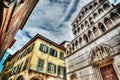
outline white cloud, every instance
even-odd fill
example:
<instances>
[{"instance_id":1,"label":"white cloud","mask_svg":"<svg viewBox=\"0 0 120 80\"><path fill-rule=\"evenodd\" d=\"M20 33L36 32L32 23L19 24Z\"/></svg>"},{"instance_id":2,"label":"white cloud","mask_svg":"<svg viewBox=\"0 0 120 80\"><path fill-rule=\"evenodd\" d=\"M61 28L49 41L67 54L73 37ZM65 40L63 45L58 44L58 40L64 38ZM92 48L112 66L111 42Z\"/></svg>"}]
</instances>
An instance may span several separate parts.
<instances>
[{"instance_id":1,"label":"white cloud","mask_svg":"<svg viewBox=\"0 0 120 80\"><path fill-rule=\"evenodd\" d=\"M16 36L17 40L15 43L15 45L10 49L15 52L15 51L19 49L34 36L38 33L43 36L44 36L49 39L57 43L60 43L65 40L71 41L73 39L72 30L71 24L82 7L84 5L91 1L92 0L83 1L85 0L40 0L33 12L26 24L23 30L24 31L19 31Z\"/></svg>"}]
</instances>

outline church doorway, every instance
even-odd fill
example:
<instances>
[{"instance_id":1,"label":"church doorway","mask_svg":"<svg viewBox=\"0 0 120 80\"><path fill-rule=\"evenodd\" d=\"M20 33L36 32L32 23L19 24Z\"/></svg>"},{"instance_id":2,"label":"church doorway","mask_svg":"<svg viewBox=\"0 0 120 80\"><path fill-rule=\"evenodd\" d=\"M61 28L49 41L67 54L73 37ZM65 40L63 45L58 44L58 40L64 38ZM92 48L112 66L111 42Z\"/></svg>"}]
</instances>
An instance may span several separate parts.
<instances>
[{"instance_id":1,"label":"church doorway","mask_svg":"<svg viewBox=\"0 0 120 80\"><path fill-rule=\"evenodd\" d=\"M111 64L100 68L101 73L103 78L103 80L118 80L118 78L114 69L113 65Z\"/></svg>"}]
</instances>

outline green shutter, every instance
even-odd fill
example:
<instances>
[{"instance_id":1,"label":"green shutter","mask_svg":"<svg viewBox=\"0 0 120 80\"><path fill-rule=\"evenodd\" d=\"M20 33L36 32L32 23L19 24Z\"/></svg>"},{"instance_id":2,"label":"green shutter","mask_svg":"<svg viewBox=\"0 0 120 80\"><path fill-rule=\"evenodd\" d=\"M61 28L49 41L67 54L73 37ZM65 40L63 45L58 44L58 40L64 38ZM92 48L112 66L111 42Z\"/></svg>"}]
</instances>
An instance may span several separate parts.
<instances>
[{"instance_id":1,"label":"green shutter","mask_svg":"<svg viewBox=\"0 0 120 80\"><path fill-rule=\"evenodd\" d=\"M39 59L38 63L38 67L37 70L39 71L43 71L44 61L44 60Z\"/></svg>"},{"instance_id":2,"label":"green shutter","mask_svg":"<svg viewBox=\"0 0 120 80\"><path fill-rule=\"evenodd\" d=\"M54 56L57 57L57 51L55 50Z\"/></svg>"},{"instance_id":3,"label":"green shutter","mask_svg":"<svg viewBox=\"0 0 120 80\"><path fill-rule=\"evenodd\" d=\"M58 64L58 71L57 74L59 78L60 72L60 66Z\"/></svg>"},{"instance_id":4,"label":"green shutter","mask_svg":"<svg viewBox=\"0 0 120 80\"><path fill-rule=\"evenodd\" d=\"M49 72L51 68L51 64L49 62L48 65L47 71Z\"/></svg>"},{"instance_id":5,"label":"green shutter","mask_svg":"<svg viewBox=\"0 0 120 80\"><path fill-rule=\"evenodd\" d=\"M46 48L46 53L48 53L48 48L49 50L48 46L46 46L47 50Z\"/></svg>"},{"instance_id":6,"label":"green shutter","mask_svg":"<svg viewBox=\"0 0 120 80\"><path fill-rule=\"evenodd\" d=\"M56 65L54 63L54 73L56 73Z\"/></svg>"},{"instance_id":7,"label":"green shutter","mask_svg":"<svg viewBox=\"0 0 120 80\"><path fill-rule=\"evenodd\" d=\"M26 69L28 62L29 59L27 59L24 64L23 69L23 70Z\"/></svg>"},{"instance_id":8,"label":"green shutter","mask_svg":"<svg viewBox=\"0 0 120 80\"><path fill-rule=\"evenodd\" d=\"M60 52L60 59L63 60L64 60L64 53Z\"/></svg>"},{"instance_id":9,"label":"green shutter","mask_svg":"<svg viewBox=\"0 0 120 80\"><path fill-rule=\"evenodd\" d=\"M50 50L49 54L52 55L52 48L50 48Z\"/></svg>"},{"instance_id":10,"label":"green shutter","mask_svg":"<svg viewBox=\"0 0 120 80\"><path fill-rule=\"evenodd\" d=\"M33 44L27 49L27 53L30 53L32 50L34 46L34 44Z\"/></svg>"},{"instance_id":11,"label":"green shutter","mask_svg":"<svg viewBox=\"0 0 120 80\"><path fill-rule=\"evenodd\" d=\"M66 67L64 67L64 76L63 74L65 80L66 78Z\"/></svg>"},{"instance_id":12,"label":"green shutter","mask_svg":"<svg viewBox=\"0 0 120 80\"><path fill-rule=\"evenodd\" d=\"M43 44L40 44L39 50L42 51L43 47Z\"/></svg>"}]
</instances>

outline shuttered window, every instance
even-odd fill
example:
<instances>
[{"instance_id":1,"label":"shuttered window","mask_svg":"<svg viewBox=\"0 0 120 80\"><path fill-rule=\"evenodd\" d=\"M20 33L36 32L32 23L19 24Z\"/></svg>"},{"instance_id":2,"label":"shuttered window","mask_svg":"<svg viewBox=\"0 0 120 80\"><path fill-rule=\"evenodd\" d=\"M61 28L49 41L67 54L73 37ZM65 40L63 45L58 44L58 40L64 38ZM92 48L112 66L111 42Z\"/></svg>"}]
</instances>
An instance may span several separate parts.
<instances>
[{"instance_id":1,"label":"shuttered window","mask_svg":"<svg viewBox=\"0 0 120 80\"><path fill-rule=\"evenodd\" d=\"M37 72L38 70L39 72L43 71L44 64L44 60L39 59L37 68Z\"/></svg>"},{"instance_id":2,"label":"shuttered window","mask_svg":"<svg viewBox=\"0 0 120 80\"><path fill-rule=\"evenodd\" d=\"M58 66L58 77L64 78L64 67Z\"/></svg>"},{"instance_id":3,"label":"shuttered window","mask_svg":"<svg viewBox=\"0 0 120 80\"><path fill-rule=\"evenodd\" d=\"M57 51L55 49L51 48L50 49L50 55L56 57L57 57Z\"/></svg>"},{"instance_id":4,"label":"shuttered window","mask_svg":"<svg viewBox=\"0 0 120 80\"><path fill-rule=\"evenodd\" d=\"M45 53L48 53L48 46L45 45L41 43L39 49L41 51Z\"/></svg>"},{"instance_id":5,"label":"shuttered window","mask_svg":"<svg viewBox=\"0 0 120 80\"><path fill-rule=\"evenodd\" d=\"M27 49L27 53L29 53L33 50L34 44L33 44Z\"/></svg>"},{"instance_id":6,"label":"shuttered window","mask_svg":"<svg viewBox=\"0 0 120 80\"><path fill-rule=\"evenodd\" d=\"M60 52L60 59L63 60L64 60L64 53L62 52Z\"/></svg>"},{"instance_id":7,"label":"shuttered window","mask_svg":"<svg viewBox=\"0 0 120 80\"><path fill-rule=\"evenodd\" d=\"M52 73L55 74L56 72L56 65L51 63L48 63L48 70L47 68L48 72L48 73Z\"/></svg>"},{"instance_id":8,"label":"shuttered window","mask_svg":"<svg viewBox=\"0 0 120 80\"><path fill-rule=\"evenodd\" d=\"M27 66L29 59L27 59L24 64L23 69L24 71L27 67Z\"/></svg>"}]
</instances>

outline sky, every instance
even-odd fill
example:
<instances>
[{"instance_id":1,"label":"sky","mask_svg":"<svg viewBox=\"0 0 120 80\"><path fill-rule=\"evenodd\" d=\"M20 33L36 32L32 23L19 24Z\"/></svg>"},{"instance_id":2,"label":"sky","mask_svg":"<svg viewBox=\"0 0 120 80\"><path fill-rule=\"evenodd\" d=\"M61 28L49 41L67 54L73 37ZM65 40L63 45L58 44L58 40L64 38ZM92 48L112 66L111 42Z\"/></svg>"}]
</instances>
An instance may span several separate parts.
<instances>
[{"instance_id":1,"label":"sky","mask_svg":"<svg viewBox=\"0 0 120 80\"><path fill-rule=\"evenodd\" d=\"M18 30L15 36L16 41L17 40L14 45L10 48L10 53L13 54L18 50L24 46L27 42L37 34L39 34L59 44L65 40L70 41L73 39L72 28L71 24L79 12L80 10L83 6L91 1L93 0L91 0L60 0L39 0L39 1L32 13L24 27L23 30Z\"/></svg>"}]
</instances>

